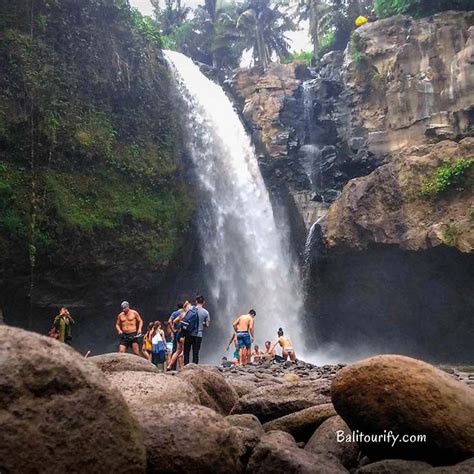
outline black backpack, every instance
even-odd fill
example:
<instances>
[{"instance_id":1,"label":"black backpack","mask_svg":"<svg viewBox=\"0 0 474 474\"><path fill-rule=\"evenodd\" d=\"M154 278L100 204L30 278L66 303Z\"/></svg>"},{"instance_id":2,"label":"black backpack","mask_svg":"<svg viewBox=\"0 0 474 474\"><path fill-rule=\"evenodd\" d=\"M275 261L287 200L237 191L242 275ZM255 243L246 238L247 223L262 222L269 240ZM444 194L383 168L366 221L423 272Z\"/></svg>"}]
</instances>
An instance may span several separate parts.
<instances>
[{"instance_id":1,"label":"black backpack","mask_svg":"<svg viewBox=\"0 0 474 474\"><path fill-rule=\"evenodd\" d=\"M197 332L199 323L198 307L192 306L188 311L181 322L181 331L186 335L191 335Z\"/></svg>"}]
</instances>

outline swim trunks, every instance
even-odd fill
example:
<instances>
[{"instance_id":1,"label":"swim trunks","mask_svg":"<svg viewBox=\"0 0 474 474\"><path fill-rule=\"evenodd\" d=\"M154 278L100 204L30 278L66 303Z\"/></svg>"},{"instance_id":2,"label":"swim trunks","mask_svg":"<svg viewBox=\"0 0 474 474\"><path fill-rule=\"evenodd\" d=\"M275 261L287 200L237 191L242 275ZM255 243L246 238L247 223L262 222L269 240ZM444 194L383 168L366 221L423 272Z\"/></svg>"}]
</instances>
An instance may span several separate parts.
<instances>
[{"instance_id":1,"label":"swim trunks","mask_svg":"<svg viewBox=\"0 0 474 474\"><path fill-rule=\"evenodd\" d=\"M120 345L124 346L127 348L131 347L133 343L139 343L138 336L137 338L137 333L136 331L132 333L122 333L120 336Z\"/></svg>"},{"instance_id":2,"label":"swim trunks","mask_svg":"<svg viewBox=\"0 0 474 474\"><path fill-rule=\"evenodd\" d=\"M247 331L238 331L237 334L238 347L241 348L245 348L250 349L251 347L251 337L249 332Z\"/></svg>"}]
</instances>

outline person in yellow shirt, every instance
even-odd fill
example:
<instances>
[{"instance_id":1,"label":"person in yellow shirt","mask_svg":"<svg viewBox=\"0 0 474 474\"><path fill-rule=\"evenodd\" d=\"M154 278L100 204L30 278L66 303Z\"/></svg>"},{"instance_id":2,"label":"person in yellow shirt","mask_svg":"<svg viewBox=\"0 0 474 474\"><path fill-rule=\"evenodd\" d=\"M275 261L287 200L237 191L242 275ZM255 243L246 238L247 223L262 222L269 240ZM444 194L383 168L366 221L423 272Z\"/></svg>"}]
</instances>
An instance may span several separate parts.
<instances>
[{"instance_id":1,"label":"person in yellow shirt","mask_svg":"<svg viewBox=\"0 0 474 474\"><path fill-rule=\"evenodd\" d=\"M289 357L291 361L296 362L296 355L291 341L288 337L284 336L283 328L279 328L278 333L278 340L271 346L270 352L274 351L275 346L278 344L282 347L282 358L286 361Z\"/></svg>"}]
</instances>

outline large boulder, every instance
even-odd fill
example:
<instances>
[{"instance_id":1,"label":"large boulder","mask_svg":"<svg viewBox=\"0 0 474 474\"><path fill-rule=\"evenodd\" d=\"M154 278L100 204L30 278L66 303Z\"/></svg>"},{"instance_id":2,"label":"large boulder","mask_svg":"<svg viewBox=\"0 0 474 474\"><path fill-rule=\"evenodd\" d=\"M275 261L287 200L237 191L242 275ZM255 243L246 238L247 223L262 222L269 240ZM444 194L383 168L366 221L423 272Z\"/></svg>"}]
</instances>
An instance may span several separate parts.
<instances>
[{"instance_id":1,"label":"large boulder","mask_svg":"<svg viewBox=\"0 0 474 474\"><path fill-rule=\"evenodd\" d=\"M158 373L158 368L148 360L129 353L109 353L87 358L89 361L95 363L103 372L120 372L124 371L149 372Z\"/></svg>"},{"instance_id":2,"label":"large boulder","mask_svg":"<svg viewBox=\"0 0 474 474\"><path fill-rule=\"evenodd\" d=\"M383 355L370 358L348 366L339 371L333 382L332 389L332 399L336 410L347 423L352 430L358 430L365 435L377 434L381 435L391 432L396 436L416 436L424 437L424 441L412 442L393 442L392 439L375 443L359 443L370 459L393 458L416 459L438 464L460 461L474 455L474 391L451 376L421 361L402 356L392 355Z\"/></svg>"},{"instance_id":3,"label":"large boulder","mask_svg":"<svg viewBox=\"0 0 474 474\"><path fill-rule=\"evenodd\" d=\"M329 454L326 456L321 455L319 456L299 448L294 439L290 434L279 431L271 431L263 436L255 448L247 466L247 472L254 474L271 474L275 473L296 474L339 474L348 472L339 462L336 458Z\"/></svg>"},{"instance_id":4,"label":"large boulder","mask_svg":"<svg viewBox=\"0 0 474 474\"><path fill-rule=\"evenodd\" d=\"M303 381L293 383L289 382L279 385L275 384L268 386L261 387L240 398L232 410L232 414L249 413L256 415L262 423L269 421L312 406L324 404L330 402L330 383L326 380L323 379L315 381Z\"/></svg>"},{"instance_id":5,"label":"large boulder","mask_svg":"<svg viewBox=\"0 0 474 474\"><path fill-rule=\"evenodd\" d=\"M305 446L305 450L318 454L321 452L329 452L339 459L344 466L349 469L355 467L358 461L359 447L357 443L353 441L348 441L352 433L350 429L340 416L332 416L326 420L318 427ZM342 434L342 440L340 437Z\"/></svg>"},{"instance_id":6,"label":"large boulder","mask_svg":"<svg viewBox=\"0 0 474 474\"><path fill-rule=\"evenodd\" d=\"M264 434L264 430L259 420L255 415L247 414L240 414L236 415L230 415L226 417L226 420L232 425L236 427L244 428L249 429L256 432L257 434L262 435Z\"/></svg>"},{"instance_id":7,"label":"large boulder","mask_svg":"<svg viewBox=\"0 0 474 474\"><path fill-rule=\"evenodd\" d=\"M123 395L129 405L138 405L162 403L181 402L200 404L199 397L194 387L185 381L175 376L168 374L131 371L126 372L115 372L107 373L106 376L113 386L117 387Z\"/></svg>"},{"instance_id":8,"label":"large boulder","mask_svg":"<svg viewBox=\"0 0 474 474\"><path fill-rule=\"evenodd\" d=\"M373 474L417 474L429 472L431 465L421 461L413 461L398 459L388 459L369 464L360 468L356 472L356 474L370 473Z\"/></svg>"},{"instance_id":9,"label":"large boulder","mask_svg":"<svg viewBox=\"0 0 474 474\"><path fill-rule=\"evenodd\" d=\"M432 468L428 470L426 474L472 474L474 471L474 458L470 458L460 463L454 465L448 466L441 466Z\"/></svg>"},{"instance_id":10,"label":"large boulder","mask_svg":"<svg viewBox=\"0 0 474 474\"><path fill-rule=\"evenodd\" d=\"M0 473L60 472L79 473L90 472L91 466L98 472L140 473L145 471L145 452L140 431L122 396L108 383L100 370L66 345L55 340L22 330L0 325L0 434Z\"/></svg>"},{"instance_id":11,"label":"large boulder","mask_svg":"<svg viewBox=\"0 0 474 474\"><path fill-rule=\"evenodd\" d=\"M224 415L228 415L239 398L237 393L218 370L211 370L207 368L203 368L194 364L189 364L179 373L178 377L193 386L197 393L201 404L218 412Z\"/></svg>"},{"instance_id":12,"label":"large boulder","mask_svg":"<svg viewBox=\"0 0 474 474\"><path fill-rule=\"evenodd\" d=\"M298 441L307 441L318 427L326 420L336 414L336 413L332 404L328 403L311 407L305 409L265 423L263 427L266 432L273 430L278 430L290 433Z\"/></svg>"},{"instance_id":13,"label":"large boulder","mask_svg":"<svg viewBox=\"0 0 474 474\"><path fill-rule=\"evenodd\" d=\"M226 380L235 390L239 397L241 397L253 391L258 388L255 382L249 380L242 377L228 377Z\"/></svg>"},{"instance_id":14,"label":"large boulder","mask_svg":"<svg viewBox=\"0 0 474 474\"><path fill-rule=\"evenodd\" d=\"M212 472L222 474L241 472L243 467L241 457L245 455L245 450L238 431L229 424L221 415L206 407L178 402L166 404L147 405L141 408L135 406L133 409L142 428L147 455L147 473L204 473Z\"/></svg>"}]
</instances>

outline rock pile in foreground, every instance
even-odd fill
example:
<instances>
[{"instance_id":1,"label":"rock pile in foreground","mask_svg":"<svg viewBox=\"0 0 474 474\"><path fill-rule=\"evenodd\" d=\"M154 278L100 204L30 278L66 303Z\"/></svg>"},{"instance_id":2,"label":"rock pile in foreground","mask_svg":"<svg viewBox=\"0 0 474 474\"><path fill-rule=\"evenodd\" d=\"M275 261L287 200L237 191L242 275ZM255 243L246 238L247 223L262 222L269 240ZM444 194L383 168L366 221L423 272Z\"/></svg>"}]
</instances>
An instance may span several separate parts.
<instances>
[{"instance_id":1,"label":"rock pile in foreground","mask_svg":"<svg viewBox=\"0 0 474 474\"><path fill-rule=\"evenodd\" d=\"M376 356L348 366L314 366L310 364L271 364L227 369L189 364L181 373L159 373L149 364L130 354L109 354L85 360L70 348L51 339L16 329L0 326L0 473L54 472L143 473L324 473L474 473L474 392L456 370L448 374L418 360L392 355ZM361 432L365 435L378 435L391 432L396 435L427 435L425 442L391 444L350 437Z\"/></svg>"}]
</instances>

